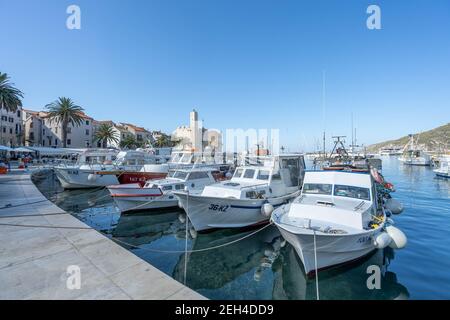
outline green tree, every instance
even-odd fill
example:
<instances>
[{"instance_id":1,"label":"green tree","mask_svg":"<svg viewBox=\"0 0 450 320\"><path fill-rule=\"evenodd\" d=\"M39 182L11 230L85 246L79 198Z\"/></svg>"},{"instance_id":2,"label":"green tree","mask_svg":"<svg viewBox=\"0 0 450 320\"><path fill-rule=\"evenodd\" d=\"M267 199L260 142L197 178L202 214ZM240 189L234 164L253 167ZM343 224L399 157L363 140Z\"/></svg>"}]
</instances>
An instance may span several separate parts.
<instances>
[{"instance_id":1,"label":"green tree","mask_svg":"<svg viewBox=\"0 0 450 320\"><path fill-rule=\"evenodd\" d=\"M69 98L63 97L59 97L57 100L47 105L46 106L49 114L48 115L50 122L55 122L59 125L61 125L63 145L64 149L67 145L67 130L70 122L73 126L80 126L84 119L82 115L84 110L83 108L77 105Z\"/></svg>"},{"instance_id":2,"label":"green tree","mask_svg":"<svg viewBox=\"0 0 450 320\"><path fill-rule=\"evenodd\" d=\"M108 143L116 143L116 145L119 141L119 137L118 133L114 128L114 126L108 123L102 123L95 134L95 140L101 142L103 148L107 147Z\"/></svg>"},{"instance_id":3,"label":"green tree","mask_svg":"<svg viewBox=\"0 0 450 320\"><path fill-rule=\"evenodd\" d=\"M15 88L13 83L10 83L8 75L0 72L0 107L6 108L6 111L16 112L17 108L22 106L23 93L19 89Z\"/></svg>"},{"instance_id":4,"label":"green tree","mask_svg":"<svg viewBox=\"0 0 450 320\"><path fill-rule=\"evenodd\" d=\"M137 148L142 146L142 144L137 141L133 135L127 135L120 143L120 147L123 148L130 149Z\"/></svg>"}]
</instances>

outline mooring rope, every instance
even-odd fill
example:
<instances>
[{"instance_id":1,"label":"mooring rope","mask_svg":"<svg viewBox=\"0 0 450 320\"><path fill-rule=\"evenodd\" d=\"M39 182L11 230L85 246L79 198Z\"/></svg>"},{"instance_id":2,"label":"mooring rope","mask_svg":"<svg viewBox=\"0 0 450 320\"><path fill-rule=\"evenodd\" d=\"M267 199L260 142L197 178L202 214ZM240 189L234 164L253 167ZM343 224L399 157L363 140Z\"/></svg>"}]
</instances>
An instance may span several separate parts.
<instances>
[{"instance_id":1,"label":"mooring rope","mask_svg":"<svg viewBox=\"0 0 450 320\"><path fill-rule=\"evenodd\" d=\"M239 242L252 236L273 225L273 223L271 222L257 230L246 235L242 237L223 244L205 248L193 250L161 250L141 247L116 238L109 238L113 241L118 242L131 247L142 250L159 253L172 253L176 254L185 253L185 254L190 253L203 252L212 250L220 248L231 245L235 243ZM93 230L96 230L91 227L74 227L68 226L46 225L35 225L27 224L5 223L0 223L0 226L26 227L35 228L63 229Z\"/></svg>"},{"instance_id":2,"label":"mooring rope","mask_svg":"<svg viewBox=\"0 0 450 320\"><path fill-rule=\"evenodd\" d=\"M315 278L316 288L316 299L319 300L320 300L319 291L318 270L317 257L316 237L316 232L317 231L313 230L314 236L314 249L315 267Z\"/></svg>"}]
</instances>

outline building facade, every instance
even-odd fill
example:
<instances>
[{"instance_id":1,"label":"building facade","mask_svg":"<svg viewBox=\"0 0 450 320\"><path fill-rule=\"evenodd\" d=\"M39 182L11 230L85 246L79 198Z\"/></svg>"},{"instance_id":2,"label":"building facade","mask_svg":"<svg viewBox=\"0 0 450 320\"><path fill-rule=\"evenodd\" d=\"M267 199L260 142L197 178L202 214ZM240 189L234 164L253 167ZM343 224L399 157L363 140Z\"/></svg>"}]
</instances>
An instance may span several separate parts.
<instances>
[{"instance_id":1,"label":"building facade","mask_svg":"<svg viewBox=\"0 0 450 320\"><path fill-rule=\"evenodd\" d=\"M22 107L18 107L15 112L7 111L2 106L0 109L0 145L11 147L15 147L23 144L24 133L22 119Z\"/></svg>"},{"instance_id":2,"label":"building facade","mask_svg":"<svg viewBox=\"0 0 450 320\"><path fill-rule=\"evenodd\" d=\"M25 110L22 118L25 130L24 135L24 142L26 146L60 147L64 146L62 139L62 124L50 119L48 113L44 111L39 111ZM81 112L82 121L80 125L69 123L67 130L66 148L89 148L93 147L94 127L94 119Z\"/></svg>"},{"instance_id":3,"label":"building facade","mask_svg":"<svg viewBox=\"0 0 450 320\"><path fill-rule=\"evenodd\" d=\"M201 152L206 149L213 151L218 152L222 151L222 135L220 131L216 130L209 130L203 127L202 122L198 120L198 113L195 109L190 112L190 117L189 115L190 122L189 126L178 126L172 134L172 139L179 141L178 149L193 150L196 152Z\"/></svg>"}]
</instances>

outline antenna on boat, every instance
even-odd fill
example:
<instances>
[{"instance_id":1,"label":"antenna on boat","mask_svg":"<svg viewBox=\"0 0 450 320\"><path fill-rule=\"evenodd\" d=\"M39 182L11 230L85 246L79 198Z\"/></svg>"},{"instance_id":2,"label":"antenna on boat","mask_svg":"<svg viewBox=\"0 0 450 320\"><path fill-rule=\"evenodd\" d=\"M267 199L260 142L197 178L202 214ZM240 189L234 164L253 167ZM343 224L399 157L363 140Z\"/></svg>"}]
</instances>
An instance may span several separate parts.
<instances>
[{"instance_id":1,"label":"antenna on boat","mask_svg":"<svg viewBox=\"0 0 450 320\"><path fill-rule=\"evenodd\" d=\"M326 138L325 119L325 88L326 90L325 81L326 80L325 78L326 74L324 69L322 72L322 116L323 136L323 159L325 162L326 156Z\"/></svg>"}]
</instances>

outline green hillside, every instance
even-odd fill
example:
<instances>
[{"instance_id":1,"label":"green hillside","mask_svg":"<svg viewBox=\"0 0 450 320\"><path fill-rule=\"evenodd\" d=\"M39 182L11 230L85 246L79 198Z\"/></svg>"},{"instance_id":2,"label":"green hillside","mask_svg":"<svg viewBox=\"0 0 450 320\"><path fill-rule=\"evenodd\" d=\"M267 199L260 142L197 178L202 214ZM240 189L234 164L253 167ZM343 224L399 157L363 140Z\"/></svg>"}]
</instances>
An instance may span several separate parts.
<instances>
[{"instance_id":1,"label":"green hillside","mask_svg":"<svg viewBox=\"0 0 450 320\"><path fill-rule=\"evenodd\" d=\"M428 131L423 132L414 134L414 140L418 142L419 145L427 150L434 151L439 151L443 149L449 150L450 146L450 123L447 124ZM409 140L409 136L405 136L395 140L391 140L371 145L367 149L372 152L377 152L380 148L390 146L404 146Z\"/></svg>"}]
</instances>

